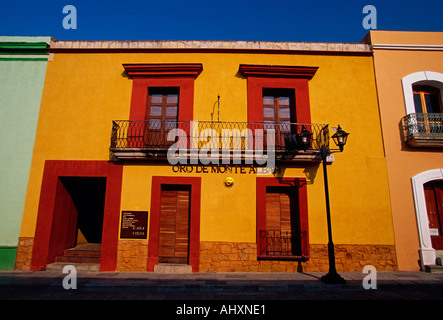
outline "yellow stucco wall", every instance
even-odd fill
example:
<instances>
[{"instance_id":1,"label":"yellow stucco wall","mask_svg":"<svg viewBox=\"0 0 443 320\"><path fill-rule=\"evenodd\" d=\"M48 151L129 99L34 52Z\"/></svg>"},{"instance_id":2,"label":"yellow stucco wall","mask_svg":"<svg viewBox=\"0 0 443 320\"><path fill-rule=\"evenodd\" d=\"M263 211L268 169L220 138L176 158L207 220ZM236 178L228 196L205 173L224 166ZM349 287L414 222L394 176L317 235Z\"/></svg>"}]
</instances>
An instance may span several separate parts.
<instances>
[{"instance_id":1,"label":"yellow stucco wall","mask_svg":"<svg viewBox=\"0 0 443 320\"><path fill-rule=\"evenodd\" d=\"M312 123L328 123L335 127L338 123L351 134L344 153L335 155L336 161L328 168L334 242L342 244L394 244L386 169L382 142L372 61L372 57L358 56L221 53L119 53L69 54L56 53L53 60L49 62L42 102L21 232L21 237L34 237L44 160L108 160L112 120L124 120L129 118L132 86L132 80L123 74L122 63L203 63L203 71L195 81L194 120L209 120L217 95L221 95L220 121L247 121L247 80L238 73L239 64L314 66L320 67L309 85ZM228 174L182 174L202 177L201 241L234 241L255 242L256 237L255 186L256 175L252 174L231 174L235 181L233 188L223 187L223 180ZM284 177L306 177L308 181L308 199L310 243L327 243L327 233L322 169L318 165L308 166L299 165L284 171ZM121 210L150 210L151 175L175 175L170 166L124 165Z\"/></svg>"}]
</instances>

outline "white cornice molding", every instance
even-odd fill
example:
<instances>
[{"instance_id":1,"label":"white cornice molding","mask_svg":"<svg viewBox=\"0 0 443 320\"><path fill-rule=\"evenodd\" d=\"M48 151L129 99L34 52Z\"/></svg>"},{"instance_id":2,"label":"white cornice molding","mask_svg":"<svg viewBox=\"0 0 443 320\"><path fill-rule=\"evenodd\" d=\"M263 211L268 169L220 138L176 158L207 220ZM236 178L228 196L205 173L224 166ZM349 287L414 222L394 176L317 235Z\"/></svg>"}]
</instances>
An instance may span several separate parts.
<instances>
[{"instance_id":1,"label":"white cornice molding","mask_svg":"<svg viewBox=\"0 0 443 320\"><path fill-rule=\"evenodd\" d=\"M361 43L326 43L304 42L275 42L253 41L157 41L65 41L53 40L50 46L50 50L56 51L65 50L125 50L129 51L134 50L231 50L257 50L274 51L317 52L346 53L368 54L372 53L370 45Z\"/></svg>"},{"instance_id":2,"label":"white cornice molding","mask_svg":"<svg viewBox=\"0 0 443 320\"><path fill-rule=\"evenodd\" d=\"M373 50L404 50L423 51L443 51L443 45L426 45L406 44L373 44L372 47Z\"/></svg>"}]
</instances>

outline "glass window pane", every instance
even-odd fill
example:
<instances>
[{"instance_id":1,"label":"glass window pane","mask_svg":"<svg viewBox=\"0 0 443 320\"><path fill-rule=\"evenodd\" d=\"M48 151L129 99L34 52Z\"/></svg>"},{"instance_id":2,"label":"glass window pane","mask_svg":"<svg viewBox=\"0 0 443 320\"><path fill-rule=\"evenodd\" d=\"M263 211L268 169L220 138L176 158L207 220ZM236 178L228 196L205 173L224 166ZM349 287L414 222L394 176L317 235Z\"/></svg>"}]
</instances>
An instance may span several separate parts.
<instances>
[{"instance_id":1,"label":"glass window pane","mask_svg":"<svg viewBox=\"0 0 443 320\"><path fill-rule=\"evenodd\" d=\"M172 104L177 105L178 103L178 94L168 94L167 97L167 104Z\"/></svg>"},{"instance_id":2,"label":"glass window pane","mask_svg":"<svg viewBox=\"0 0 443 320\"><path fill-rule=\"evenodd\" d=\"M265 123L264 125L264 129L275 129L275 125L274 121L270 120L265 120L264 123Z\"/></svg>"},{"instance_id":3,"label":"glass window pane","mask_svg":"<svg viewBox=\"0 0 443 320\"><path fill-rule=\"evenodd\" d=\"M280 121L280 130L283 131L291 131L290 128L290 121Z\"/></svg>"},{"instance_id":4,"label":"glass window pane","mask_svg":"<svg viewBox=\"0 0 443 320\"><path fill-rule=\"evenodd\" d=\"M439 113L441 112L440 107L439 98L438 100L438 95L434 94L430 95L425 95L426 104L427 112L430 113Z\"/></svg>"},{"instance_id":5,"label":"glass window pane","mask_svg":"<svg viewBox=\"0 0 443 320\"><path fill-rule=\"evenodd\" d=\"M150 115L153 116L161 116L162 114L162 107L160 106L151 106Z\"/></svg>"},{"instance_id":6,"label":"glass window pane","mask_svg":"<svg viewBox=\"0 0 443 320\"><path fill-rule=\"evenodd\" d=\"M177 122L175 121L166 120L165 125L165 129L169 130L172 129L176 128L177 124Z\"/></svg>"},{"instance_id":7,"label":"glass window pane","mask_svg":"<svg viewBox=\"0 0 443 320\"><path fill-rule=\"evenodd\" d=\"M263 104L266 105L274 105L274 97L272 96L264 96L263 99Z\"/></svg>"},{"instance_id":8,"label":"glass window pane","mask_svg":"<svg viewBox=\"0 0 443 320\"><path fill-rule=\"evenodd\" d=\"M422 105L421 100L420 94L414 94L414 101L416 113L423 113Z\"/></svg>"},{"instance_id":9,"label":"glass window pane","mask_svg":"<svg viewBox=\"0 0 443 320\"><path fill-rule=\"evenodd\" d=\"M161 120L159 119L150 119L149 124L149 129L160 129L161 127Z\"/></svg>"},{"instance_id":10,"label":"glass window pane","mask_svg":"<svg viewBox=\"0 0 443 320\"><path fill-rule=\"evenodd\" d=\"M284 107L283 109L281 106L280 111L280 118L289 119L290 119L290 108Z\"/></svg>"},{"instance_id":11,"label":"glass window pane","mask_svg":"<svg viewBox=\"0 0 443 320\"><path fill-rule=\"evenodd\" d=\"M160 104L162 103L163 95L161 94L152 94L151 97L151 103L156 104Z\"/></svg>"},{"instance_id":12,"label":"glass window pane","mask_svg":"<svg viewBox=\"0 0 443 320\"><path fill-rule=\"evenodd\" d=\"M288 97L279 97L279 105L285 105L289 106L290 104L290 98Z\"/></svg>"},{"instance_id":13,"label":"glass window pane","mask_svg":"<svg viewBox=\"0 0 443 320\"><path fill-rule=\"evenodd\" d=\"M166 111L166 116L169 117L175 117L177 116L177 112L178 110L177 106L167 106Z\"/></svg>"},{"instance_id":14,"label":"glass window pane","mask_svg":"<svg viewBox=\"0 0 443 320\"><path fill-rule=\"evenodd\" d=\"M274 108L272 107L264 107L263 112L263 116L266 118L274 118L275 116Z\"/></svg>"}]
</instances>

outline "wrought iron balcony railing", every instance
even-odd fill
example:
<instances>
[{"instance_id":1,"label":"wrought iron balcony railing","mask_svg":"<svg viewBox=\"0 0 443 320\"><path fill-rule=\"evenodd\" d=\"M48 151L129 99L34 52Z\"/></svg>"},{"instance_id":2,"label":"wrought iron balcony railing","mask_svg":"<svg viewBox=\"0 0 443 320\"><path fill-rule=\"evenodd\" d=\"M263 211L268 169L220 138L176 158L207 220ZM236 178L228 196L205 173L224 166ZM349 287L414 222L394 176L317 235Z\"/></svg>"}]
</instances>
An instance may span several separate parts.
<instances>
[{"instance_id":1,"label":"wrought iron balcony railing","mask_svg":"<svg viewBox=\"0 0 443 320\"><path fill-rule=\"evenodd\" d=\"M420 147L443 147L443 113L412 113L414 114L409 114L403 118L401 122L402 140L411 146Z\"/></svg>"},{"instance_id":2,"label":"wrought iron balcony railing","mask_svg":"<svg viewBox=\"0 0 443 320\"><path fill-rule=\"evenodd\" d=\"M307 155L314 150L319 150L322 144L329 146L329 132L328 125L322 124L310 124L288 123L283 124L265 123L231 122L205 121L167 121L153 120L148 121L128 120L117 120L113 122L110 151L114 154L114 158L127 159L136 159L159 158L164 157L167 151L172 145L186 150L208 148L218 148L221 152L227 150L232 153L239 152L262 150L265 155L271 148L277 155L301 153ZM312 134L310 143L306 146L301 143L299 134L303 130Z\"/></svg>"},{"instance_id":3,"label":"wrought iron balcony railing","mask_svg":"<svg viewBox=\"0 0 443 320\"><path fill-rule=\"evenodd\" d=\"M262 259L291 259L308 260L308 245L305 231L293 232L289 231L271 230L260 230L259 235L259 257Z\"/></svg>"}]
</instances>

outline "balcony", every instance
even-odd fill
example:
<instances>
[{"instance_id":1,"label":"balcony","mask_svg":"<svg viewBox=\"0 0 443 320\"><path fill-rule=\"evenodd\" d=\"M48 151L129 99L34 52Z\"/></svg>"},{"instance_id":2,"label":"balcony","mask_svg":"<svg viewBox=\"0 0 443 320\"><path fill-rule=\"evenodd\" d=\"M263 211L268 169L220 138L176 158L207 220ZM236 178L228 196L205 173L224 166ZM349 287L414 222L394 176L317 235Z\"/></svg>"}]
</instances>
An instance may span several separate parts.
<instances>
[{"instance_id":1,"label":"balcony","mask_svg":"<svg viewBox=\"0 0 443 320\"><path fill-rule=\"evenodd\" d=\"M236 164L252 164L252 159L258 160L261 156L263 161L272 154L276 161L305 162L317 162L322 161L317 152L324 143L327 147L329 143L329 130L327 124L310 124L288 123L283 124L265 123L202 121L165 121L153 120L149 121L129 120L115 120L112 127L110 152L112 160L136 160L140 161L151 160L167 160L169 150L175 148L175 154L190 160L202 153L211 154L211 159L227 159ZM310 143L302 145L301 133L308 133L311 137Z\"/></svg>"},{"instance_id":2,"label":"balcony","mask_svg":"<svg viewBox=\"0 0 443 320\"><path fill-rule=\"evenodd\" d=\"M439 148L443 147L443 113L413 113L406 116L401 120L402 141L413 147L429 147L433 148L437 147Z\"/></svg>"},{"instance_id":3,"label":"balcony","mask_svg":"<svg viewBox=\"0 0 443 320\"><path fill-rule=\"evenodd\" d=\"M298 260L305 261L309 258L307 239L305 230L297 232L274 230L260 230L259 235L259 259L264 260Z\"/></svg>"}]
</instances>

